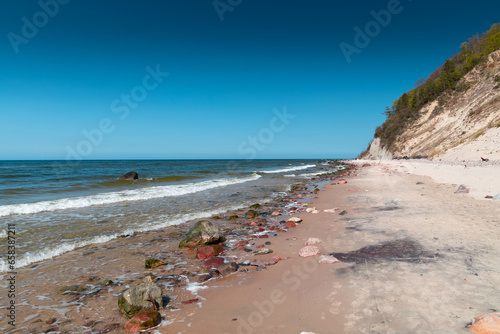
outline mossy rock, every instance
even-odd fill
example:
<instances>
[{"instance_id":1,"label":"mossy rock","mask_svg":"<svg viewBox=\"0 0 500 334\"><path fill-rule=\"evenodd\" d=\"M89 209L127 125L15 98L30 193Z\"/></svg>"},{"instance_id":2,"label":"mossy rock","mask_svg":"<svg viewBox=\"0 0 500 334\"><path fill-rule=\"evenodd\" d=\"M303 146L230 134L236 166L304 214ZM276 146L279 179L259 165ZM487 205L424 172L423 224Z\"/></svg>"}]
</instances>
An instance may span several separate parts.
<instances>
[{"instance_id":1,"label":"mossy rock","mask_svg":"<svg viewBox=\"0 0 500 334\"><path fill-rule=\"evenodd\" d=\"M257 203L252 205L249 207L252 209L260 209L261 207L261 205Z\"/></svg>"},{"instance_id":2,"label":"mossy rock","mask_svg":"<svg viewBox=\"0 0 500 334\"><path fill-rule=\"evenodd\" d=\"M187 233L183 240L180 242L179 247L194 247L213 244L217 244L221 242L226 241L221 231L209 221L204 220L202 221L198 221Z\"/></svg>"},{"instance_id":3,"label":"mossy rock","mask_svg":"<svg viewBox=\"0 0 500 334\"><path fill-rule=\"evenodd\" d=\"M254 210L248 210L245 215L246 218L254 218L258 217L258 212Z\"/></svg>"},{"instance_id":4,"label":"mossy rock","mask_svg":"<svg viewBox=\"0 0 500 334\"><path fill-rule=\"evenodd\" d=\"M166 263L160 260L156 259L146 259L145 262L145 269L153 269L162 265L166 265Z\"/></svg>"},{"instance_id":5,"label":"mossy rock","mask_svg":"<svg viewBox=\"0 0 500 334\"><path fill-rule=\"evenodd\" d=\"M215 220L219 220L220 218L220 216L216 216L218 215L211 217L211 219Z\"/></svg>"},{"instance_id":6,"label":"mossy rock","mask_svg":"<svg viewBox=\"0 0 500 334\"><path fill-rule=\"evenodd\" d=\"M228 217L228 220L233 220L238 218L238 215L232 215Z\"/></svg>"},{"instance_id":7,"label":"mossy rock","mask_svg":"<svg viewBox=\"0 0 500 334\"><path fill-rule=\"evenodd\" d=\"M157 308L163 306L162 293L161 288L152 282L145 282L135 287L125 290L119 297L118 302L118 306L121 313L130 319L140 311ZM155 303L154 307L152 302L147 299L152 298Z\"/></svg>"}]
</instances>

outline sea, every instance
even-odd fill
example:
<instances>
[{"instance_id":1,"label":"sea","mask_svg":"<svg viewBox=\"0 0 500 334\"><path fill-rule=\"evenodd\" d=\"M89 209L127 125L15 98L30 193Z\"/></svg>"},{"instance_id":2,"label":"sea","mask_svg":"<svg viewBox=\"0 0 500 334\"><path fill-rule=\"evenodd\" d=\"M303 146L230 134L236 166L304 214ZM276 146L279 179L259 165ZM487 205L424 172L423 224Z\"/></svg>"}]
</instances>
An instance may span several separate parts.
<instances>
[{"instance_id":1,"label":"sea","mask_svg":"<svg viewBox=\"0 0 500 334\"><path fill-rule=\"evenodd\" d=\"M15 231L16 269L88 245L106 242L120 236L182 224L194 219L203 218L246 207L256 203L264 203L288 191L292 185L326 172L333 172L337 169L327 160L145 160L45 161L0 161L0 245L7 250L7 231ZM8 271L7 252L1 251L0 272ZM134 170L140 177L136 180L121 180L119 176Z\"/></svg>"}]
</instances>

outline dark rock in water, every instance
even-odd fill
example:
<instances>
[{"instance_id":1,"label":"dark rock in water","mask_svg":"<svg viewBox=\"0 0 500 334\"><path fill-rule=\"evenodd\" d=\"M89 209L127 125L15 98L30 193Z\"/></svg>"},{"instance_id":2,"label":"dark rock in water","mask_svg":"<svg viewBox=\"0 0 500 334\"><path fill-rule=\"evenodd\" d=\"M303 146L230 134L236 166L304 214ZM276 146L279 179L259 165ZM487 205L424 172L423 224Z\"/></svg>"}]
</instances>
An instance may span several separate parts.
<instances>
[{"instance_id":1,"label":"dark rock in water","mask_svg":"<svg viewBox=\"0 0 500 334\"><path fill-rule=\"evenodd\" d=\"M225 276L238 271L238 264L235 262L230 262L217 267L217 271L223 276Z\"/></svg>"},{"instance_id":2,"label":"dark rock in water","mask_svg":"<svg viewBox=\"0 0 500 334\"><path fill-rule=\"evenodd\" d=\"M454 192L454 194L463 193L469 193L469 189L465 186L464 185L460 185L458 189Z\"/></svg>"},{"instance_id":3,"label":"dark rock in water","mask_svg":"<svg viewBox=\"0 0 500 334\"><path fill-rule=\"evenodd\" d=\"M212 244L216 244L225 240L225 239L220 230L216 227L210 222L205 220L197 222L187 233L184 239L180 242L179 247L194 247Z\"/></svg>"},{"instance_id":4,"label":"dark rock in water","mask_svg":"<svg viewBox=\"0 0 500 334\"><path fill-rule=\"evenodd\" d=\"M252 205L249 207L252 209L260 209L261 207L261 205L257 203Z\"/></svg>"},{"instance_id":5,"label":"dark rock in water","mask_svg":"<svg viewBox=\"0 0 500 334\"><path fill-rule=\"evenodd\" d=\"M257 217L259 213L257 211L253 210L248 210L245 215L246 218L255 218Z\"/></svg>"},{"instance_id":6,"label":"dark rock in water","mask_svg":"<svg viewBox=\"0 0 500 334\"><path fill-rule=\"evenodd\" d=\"M126 180L134 180L138 179L138 173L134 172L136 171L131 171L121 176L119 179Z\"/></svg>"},{"instance_id":7,"label":"dark rock in water","mask_svg":"<svg viewBox=\"0 0 500 334\"><path fill-rule=\"evenodd\" d=\"M84 284L80 284L82 285L72 285L64 287L59 290L59 293L63 294L78 295L84 294L90 291L91 290L91 286Z\"/></svg>"},{"instance_id":8,"label":"dark rock in water","mask_svg":"<svg viewBox=\"0 0 500 334\"><path fill-rule=\"evenodd\" d=\"M153 269L162 265L166 265L166 263L160 260L156 259L146 259L145 262L145 269Z\"/></svg>"},{"instance_id":9,"label":"dark rock in water","mask_svg":"<svg viewBox=\"0 0 500 334\"><path fill-rule=\"evenodd\" d=\"M135 316L126 323L124 327L127 331L134 333L154 327L161 323L161 314L156 310L143 310L138 312Z\"/></svg>"},{"instance_id":10,"label":"dark rock in water","mask_svg":"<svg viewBox=\"0 0 500 334\"><path fill-rule=\"evenodd\" d=\"M118 306L121 313L130 319L140 311L143 310L155 310L163 306L162 289L152 282L146 282L132 288L128 289L121 294L118 300Z\"/></svg>"}]
</instances>

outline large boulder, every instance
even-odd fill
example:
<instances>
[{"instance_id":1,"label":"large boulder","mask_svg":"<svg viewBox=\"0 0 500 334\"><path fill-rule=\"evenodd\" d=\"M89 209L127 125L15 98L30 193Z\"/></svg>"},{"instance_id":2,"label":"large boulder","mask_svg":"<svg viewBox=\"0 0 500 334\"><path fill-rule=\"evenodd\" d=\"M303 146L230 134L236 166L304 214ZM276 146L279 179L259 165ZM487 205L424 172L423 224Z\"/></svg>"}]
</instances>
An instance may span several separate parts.
<instances>
[{"instance_id":1,"label":"large boulder","mask_svg":"<svg viewBox=\"0 0 500 334\"><path fill-rule=\"evenodd\" d=\"M135 172L135 171L131 171L121 176L119 179L126 180L134 180L138 179L138 173Z\"/></svg>"},{"instance_id":2,"label":"large boulder","mask_svg":"<svg viewBox=\"0 0 500 334\"><path fill-rule=\"evenodd\" d=\"M203 221L198 221L187 233L183 240L180 242L179 247L194 247L212 244L216 244L224 241L225 239L220 230L210 222L205 220Z\"/></svg>"},{"instance_id":3,"label":"large boulder","mask_svg":"<svg viewBox=\"0 0 500 334\"><path fill-rule=\"evenodd\" d=\"M118 306L121 313L130 319L140 311L143 310L154 310L163 307L162 294L161 288L152 282L145 282L132 288L128 289L121 294L118 300Z\"/></svg>"}]
</instances>

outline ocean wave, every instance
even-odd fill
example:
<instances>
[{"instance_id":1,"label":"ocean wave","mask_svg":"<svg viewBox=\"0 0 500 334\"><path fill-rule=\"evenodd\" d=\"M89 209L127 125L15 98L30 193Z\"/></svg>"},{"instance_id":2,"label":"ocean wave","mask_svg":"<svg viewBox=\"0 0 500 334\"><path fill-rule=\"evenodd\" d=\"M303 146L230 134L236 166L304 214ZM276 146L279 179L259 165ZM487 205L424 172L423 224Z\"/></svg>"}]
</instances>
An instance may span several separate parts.
<instances>
[{"instance_id":1,"label":"ocean wave","mask_svg":"<svg viewBox=\"0 0 500 334\"><path fill-rule=\"evenodd\" d=\"M0 216L6 216L18 214L32 214L41 212L61 210L87 207L96 205L111 204L128 201L134 201L185 195L215 188L257 180L262 176L254 174L250 176L242 178L229 178L210 180L194 183L190 183L175 185L147 187L138 189L118 191L87 196L66 198L50 201L45 201L30 203L17 204L0 206Z\"/></svg>"},{"instance_id":2,"label":"ocean wave","mask_svg":"<svg viewBox=\"0 0 500 334\"><path fill-rule=\"evenodd\" d=\"M282 173L294 171L307 169L309 168L316 167L316 165L302 165L304 166L299 166L289 167L282 169L274 170L262 171L258 171L258 173L264 173L269 174L278 173Z\"/></svg>"},{"instance_id":3,"label":"ocean wave","mask_svg":"<svg viewBox=\"0 0 500 334\"><path fill-rule=\"evenodd\" d=\"M201 176L185 175L186 176L172 175L170 176L158 177L152 178L132 180L128 180L118 179L111 181L106 181L98 183L95 187L103 187L130 186L130 184L139 184L137 185L146 184L150 184L154 182L177 182L189 180L193 180L202 178Z\"/></svg>"},{"instance_id":4,"label":"ocean wave","mask_svg":"<svg viewBox=\"0 0 500 334\"><path fill-rule=\"evenodd\" d=\"M131 235L135 233L157 230L170 226L180 225L181 224L191 220L209 217L229 211L236 210L247 207L254 202L247 201L234 206L223 207L219 209L187 214L175 219L170 219L163 222L159 222L132 229L126 229L113 234L86 238L86 239L77 241L61 243L37 252L27 252L16 259L16 268L24 267L33 263L41 261L55 257L82 247L94 244L104 243L124 235ZM0 272L5 272L9 270L6 260L5 261L0 262ZM261 202L264 203L272 199Z\"/></svg>"}]
</instances>

